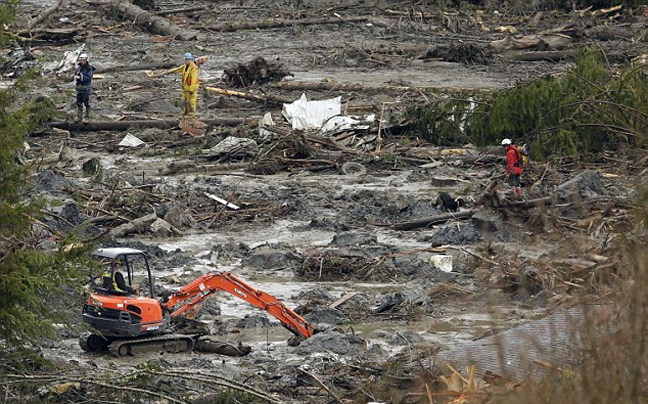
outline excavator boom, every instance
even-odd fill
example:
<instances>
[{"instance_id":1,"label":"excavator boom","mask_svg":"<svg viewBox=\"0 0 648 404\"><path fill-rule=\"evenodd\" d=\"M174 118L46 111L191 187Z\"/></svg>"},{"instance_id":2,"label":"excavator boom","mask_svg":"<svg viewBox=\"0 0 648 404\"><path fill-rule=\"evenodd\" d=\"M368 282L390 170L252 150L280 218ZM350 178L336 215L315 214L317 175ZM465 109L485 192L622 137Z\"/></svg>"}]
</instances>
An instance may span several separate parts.
<instances>
[{"instance_id":1,"label":"excavator boom","mask_svg":"<svg viewBox=\"0 0 648 404\"><path fill-rule=\"evenodd\" d=\"M219 291L225 291L253 305L266 311L280 321L282 325L293 333L307 338L311 337L314 331L312 326L304 319L273 296L253 287L229 272L212 272L204 275L191 282L169 297L162 305L172 312L172 317L180 316L200 303L212 294Z\"/></svg>"}]
</instances>

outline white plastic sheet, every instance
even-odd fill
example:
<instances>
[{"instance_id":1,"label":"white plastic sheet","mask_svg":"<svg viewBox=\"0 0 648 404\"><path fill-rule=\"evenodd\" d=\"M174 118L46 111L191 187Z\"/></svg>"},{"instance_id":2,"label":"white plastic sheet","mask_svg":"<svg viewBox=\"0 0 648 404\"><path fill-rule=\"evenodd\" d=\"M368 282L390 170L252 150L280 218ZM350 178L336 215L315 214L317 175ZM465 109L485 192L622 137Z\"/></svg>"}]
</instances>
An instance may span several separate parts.
<instances>
[{"instance_id":1,"label":"white plastic sheet","mask_svg":"<svg viewBox=\"0 0 648 404\"><path fill-rule=\"evenodd\" d=\"M127 134L118 145L121 146L136 147L145 144L142 140L130 134Z\"/></svg>"},{"instance_id":2,"label":"white plastic sheet","mask_svg":"<svg viewBox=\"0 0 648 404\"><path fill-rule=\"evenodd\" d=\"M64 52L63 57L59 62L52 62L44 64L42 70L43 74L60 73L67 71L73 71L75 70L78 57L84 50L86 44L82 44L81 46L74 50Z\"/></svg>"},{"instance_id":3,"label":"white plastic sheet","mask_svg":"<svg viewBox=\"0 0 648 404\"><path fill-rule=\"evenodd\" d=\"M300 98L292 103L283 105L282 115L291 123L293 129L320 129L325 122L330 118L341 113L341 96L325 100L308 101L304 93Z\"/></svg>"}]
</instances>

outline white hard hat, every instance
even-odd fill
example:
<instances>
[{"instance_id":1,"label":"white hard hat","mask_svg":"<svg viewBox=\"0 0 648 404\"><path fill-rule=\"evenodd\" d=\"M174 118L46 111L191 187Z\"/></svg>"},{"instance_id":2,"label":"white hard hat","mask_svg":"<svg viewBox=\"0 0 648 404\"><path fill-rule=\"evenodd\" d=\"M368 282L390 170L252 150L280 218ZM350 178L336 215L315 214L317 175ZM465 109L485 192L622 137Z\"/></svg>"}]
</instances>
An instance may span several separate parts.
<instances>
[{"instance_id":1,"label":"white hard hat","mask_svg":"<svg viewBox=\"0 0 648 404\"><path fill-rule=\"evenodd\" d=\"M88 56L87 53L82 53L78 56L78 60L88 60Z\"/></svg>"},{"instance_id":2,"label":"white hard hat","mask_svg":"<svg viewBox=\"0 0 648 404\"><path fill-rule=\"evenodd\" d=\"M512 143L512 141L510 139L506 138L501 141L501 145L504 146L511 145Z\"/></svg>"}]
</instances>

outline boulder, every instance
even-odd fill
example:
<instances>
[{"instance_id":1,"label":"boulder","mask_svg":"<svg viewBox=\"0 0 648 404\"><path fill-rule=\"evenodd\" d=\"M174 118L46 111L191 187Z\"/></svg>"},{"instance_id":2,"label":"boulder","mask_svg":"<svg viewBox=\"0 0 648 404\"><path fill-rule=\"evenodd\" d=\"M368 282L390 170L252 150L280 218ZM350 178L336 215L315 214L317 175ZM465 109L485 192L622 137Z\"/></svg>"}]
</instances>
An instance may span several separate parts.
<instances>
[{"instance_id":1,"label":"boulder","mask_svg":"<svg viewBox=\"0 0 648 404\"><path fill-rule=\"evenodd\" d=\"M556 192L557 202L560 203L574 202L585 199L606 195L602 176L599 172L592 170L588 170L582 172L572 179L558 186Z\"/></svg>"},{"instance_id":2,"label":"boulder","mask_svg":"<svg viewBox=\"0 0 648 404\"><path fill-rule=\"evenodd\" d=\"M302 342L295 350L299 353L313 353L332 352L341 355L357 355L366 350L366 341L356 335L344 334L333 331L321 333L316 334Z\"/></svg>"}]
</instances>

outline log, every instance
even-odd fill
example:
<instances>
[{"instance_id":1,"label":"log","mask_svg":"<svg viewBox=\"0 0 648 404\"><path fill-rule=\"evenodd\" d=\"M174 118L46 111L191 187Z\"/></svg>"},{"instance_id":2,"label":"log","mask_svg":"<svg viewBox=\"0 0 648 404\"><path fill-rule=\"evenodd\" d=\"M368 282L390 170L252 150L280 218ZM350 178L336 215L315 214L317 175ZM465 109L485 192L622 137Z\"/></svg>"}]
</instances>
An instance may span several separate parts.
<instances>
[{"instance_id":1,"label":"log","mask_svg":"<svg viewBox=\"0 0 648 404\"><path fill-rule=\"evenodd\" d=\"M53 13L63 4L64 0L58 0L56 3L46 9L35 19L29 22L28 27L28 31L32 31L31 30L34 26L39 24L46 19Z\"/></svg>"},{"instance_id":2,"label":"log","mask_svg":"<svg viewBox=\"0 0 648 404\"><path fill-rule=\"evenodd\" d=\"M520 202L511 203L510 208L525 209L541 206L551 205L555 203L555 197L544 197L542 198L532 199Z\"/></svg>"},{"instance_id":3,"label":"log","mask_svg":"<svg viewBox=\"0 0 648 404\"><path fill-rule=\"evenodd\" d=\"M132 71L155 70L160 69L170 69L178 66L180 64L173 62L161 62L157 63L141 64L136 65L116 66L101 69L101 73L117 72Z\"/></svg>"},{"instance_id":4,"label":"log","mask_svg":"<svg viewBox=\"0 0 648 404\"><path fill-rule=\"evenodd\" d=\"M207 9L207 5L203 5L199 6L195 6L184 8L167 10L159 11L155 12L155 15L161 16L174 14L178 14L196 11L199 11Z\"/></svg>"},{"instance_id":5,"label":"log","mask_svg":"<svg viewBox=\"0 0 648 404\"><path fill-rule=\"evenodd\" d=\"M53 122L49 123L49 127L54 128L72 131L79 131L83 132L90 131L100 131L105 130L122 131L130 129L131 127L150 128L158 128L165 129L178 128L180 122L176 119L163 119L161 120L147 120L125 121L93 121L85 123L81 122ZM237 118L216 118L212 119L200 120L208 125L229 126L236 126L247 123L252 124L256 124L257 119Z\"/></svg>"},{"instance_id":6,"label":"log","mask_svg":"<svg viewBox=\"0 0 648 404\"><path fill-rule=\"evenodd\" d=\"M186 41L197 38L197 33L186 29L181 28L161 17L144 10L139 7L124 0L113 0L110 7L107 8L110 17L116 16L120 18L129 20L146 30L154 34L165 36L169 36Z\"/></svg>"},{"instance_id":7,"label":"log","mask_svg":"<svg viewBox=\"0 0 648 404\"><path fill-rule=\"evenodd\" d=\"M205 86L205 90L215 93L223 95L236 97L245 99L266 104L277 103L279 104L284 103L290 103L294 101L294 100L281 97L277 96L269 95L262 96L254 94L247 92L243 92L214 87L209 86Z\"/></svg>"},{"instance_id":8,"label":"log","mask_svg":"<svg viewBox=\"0 0 648 404\"><path fill-rule=\"evenodd\" d=\"M206 28L210 30L224 32L233 32L241 30L247 30L266 29L287 27L299 25L335 24L346 22L363 22L369 20L369 17L365 16L357 16L359 17L337 18L321 18L299 19L288 20L284 19L268 19L253 21L230 22Z\"/></svg>"},{"instance_id":9,"label":"log","mask_svg":"<svg viewBox=\"0 0 648 404\"><path fill-rule=\"evenodd\" d=\"M394 90L398 90L400 91L409 89L415 87L409 87L403 86L399 87L395 86L366 86L361 84L355 83L325 82L307 82L285 81L283 82L277 82L268 85L272 87L285 90L302 91L373 91Z\"/></svg>"},{"instance_id":10,"label":"log","mask_svg":"<svg viewBox=\"0 0 648 404\"><path fill-rule=\"evenodd\" d=\"M568 50L566 51L537 51L521 52L511 51L504 53L504 57L509 60L526 61L543 61L558 62L562 60L574 60L578 55L578 51L574 50Z\"/></svg>"},{"instance_id":11,"label":"log","mask_svg":"<svg viewBox=\"0 0 648 404\"><path fill-rule=\"evenodd\" d=\"M440 224L455 219L466 219L471 218L474 214L478 212L477 210L470 210L454 213L450 213L426 218L413 221L393 224L390 227L397 230L411 230L419 228L428 226L434 224Z\"/></svg>"}]
</instances>

